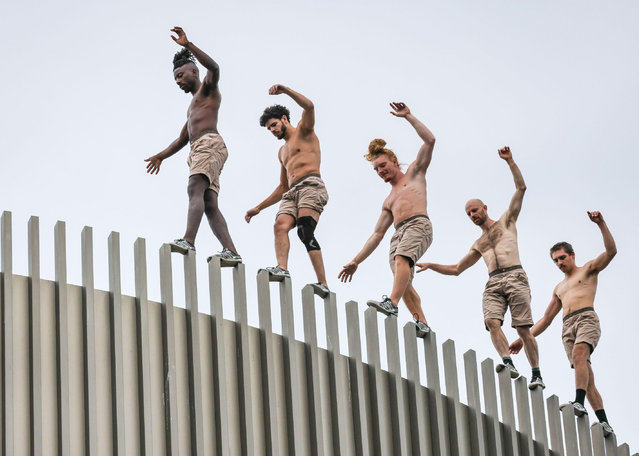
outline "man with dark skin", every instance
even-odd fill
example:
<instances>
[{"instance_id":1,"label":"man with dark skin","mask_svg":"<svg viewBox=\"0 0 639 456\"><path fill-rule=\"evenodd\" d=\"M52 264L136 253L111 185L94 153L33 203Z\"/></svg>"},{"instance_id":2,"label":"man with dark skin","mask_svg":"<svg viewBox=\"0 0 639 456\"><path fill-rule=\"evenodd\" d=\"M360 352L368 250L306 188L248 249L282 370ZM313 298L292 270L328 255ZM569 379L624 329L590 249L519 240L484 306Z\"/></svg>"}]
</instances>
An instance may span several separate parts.
<instances>
[{"instance_id":1,"label":"man with dark skin","mask_svg":"<svg viewBox=\"0 0 639 456\"><path fill-rule=\"evenodd\" d=\"M595 384L594 374L590 362L590 356L597 345L601 334L599 319L593 308L599 273L606 268L617 253L616 244L601 213L597 211L587 212L591 221L599 227L603 238L605 251L596 258L579 267L575 262L575 252L568 242L559 242L550 249L550 254L553 261L566 277L555 287L550 303L543 316L531 329L532 335L537 336L548 327L559 312L563 308L563 323L562 340L569 360L575 371L576 395L575 401L564 404L560 408L572 407L577 416L587 414L583 399L587 398L602 426L604 434L608 436L614 432L608 421L603 405L603 400ZM522 347L522 339L517 339L509 347L511 353L518 353Z\"/></svg>"},{"instance_id":2,"label":"man with dark skin","mask_svg":"<svg viewBox=\"0 0 639 456\"><path fill-rule=\"evenodd\" d=\"M420 273L428 268L444 275L458 275L482 258L488 267L489 277L483 297L483 308L485 327L489 332L494 346L504 363L497 365L497 372L508 369L512 378L520 376L509 355L507 339L501 328L506 310L510 308L513 326L524 342L525 351L532 369L532 374L529 388L545 387L540 373L538 347L535 339L529 330L533 323L530 304L531 298L527 277L521 265L518 249L516 222L521 209L526 186L522 175L512 156L510 148L506 146L498 151L500 157L508 164L515 183L516 189L508 209L498 220L491 219L487 213L487 207L480 199L472 199L467 202L465 208L466 213L473 223L481 228L483 234L473 245L468 254L455 265L444 265L432 263L418 263Z\"/></svg>"},{"instance_id":3,"label":"man with dark skin","mask_svg":"<svg viewBox=\"0 0 639 456\"><path fill-rule=\"evenodd\" d=\"M320 175L320 166L321 156L319 140L314 130L315 120L314 103L303 95L281 84L275 84L269 90L270 95L287 94L303 109L301 120L296 127L290 123L290 111L282 105L276 105L266 108L260 119L260 125L265 127L278 139L286 141L279 150L278 157L281 165L279 186L265 200L246 212L245 219L247 223L264 209L281 201L274 226L275 246L277 266L266 268L270 275L279 279L291 276L287 267L290 244L288 232L297 224L297 234L306 248L317 277L318 282L313 285L315 292L325 298L329 293L320 246L314 236L314 232L324 207L328 201L328 194Z\"/></svg>"},{"instance_id":4,"label":"man with dark skin","mask_svg":"<svg viewBox=\"0 0 639 456\"><path fill-rule=\"evenodd\" d=\"M184 254L194 249L195 239L203 214L206 214L211 229L222 245L223 250L215 255L220 257L225 264L233 265L242 261L229 234L226 222L218 206L219 180L220 173L228 155L227 149L217 129L218 113L221 102L221 94L218 86L220 71L218 64L189 40L181 27L175 27L170 30L178 36L170 36L175 42L184 48L174 56L174 78L178 86L186 93L191 93L193 97L187 112L187 121L177 139L161 152L146 159L147 165L147 173L157 174L163 161L176 153L190 142L191 150L187 161L190 169L189 181L187 189L189 200L186 231L183 237L170 243L172 251ZM193 57L208 70L204 78L201 82L198 68Z\"/></svg>"}]
</instances>

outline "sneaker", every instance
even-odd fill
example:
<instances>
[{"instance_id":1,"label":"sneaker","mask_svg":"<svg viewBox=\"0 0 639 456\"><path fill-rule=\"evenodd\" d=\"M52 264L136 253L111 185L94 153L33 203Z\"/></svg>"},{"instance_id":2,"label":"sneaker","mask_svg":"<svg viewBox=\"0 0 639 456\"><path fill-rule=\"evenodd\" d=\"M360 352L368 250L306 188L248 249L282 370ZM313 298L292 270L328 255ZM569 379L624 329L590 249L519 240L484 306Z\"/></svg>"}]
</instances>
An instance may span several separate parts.
<instances>
[{"instance_id":1,"label":"sneaker","mask_svg":"<svg viewBox=\"0 0 639 456\"><path fill-rule=\"evenodd\" d=\"M575 416L580 417L587 414L588 413L584 405L576 401L569 401L569 402L560 406L560 410L562 410L567 407L572 407L574 411Z\"/></svg>"},{"instance_id":2,"label":"sneaker","mask_svg":"<svg viewBox=\"0 0 639 456\"><path fill-rule=\"evenodd\" d=\"M543 382L542 377L538 376L532 376L531 380L528 387L531 390L536 389L534 388L540 387L541 389L545 389L545 385Z\"/></svg>"},{"instance_id":3,"label":"sneaker","mask_svg":"<svg viewBox=\"0 0 639 456\"><path fill-rule=\"evenodd\" d=\"M397 317L398 313L398 307L394 306L392 302L388 296L384 295L382 297L382 301L378 301L372 300L367 301L367 305L376 308L380 312L384 313L386 315L391 315Z\"/></svg>"},{"instance_id":4,"label":"sneaker","mask_svg":"<svg viewBox=\"0 0 639 456\"><path fill-rule=\"evenodd\" d=\"M496 372L498 373L505 369L507 369L510 373L511 378L514 379L518 378L520 374L514 366L515 365L507 364L501 364L501 363L496 365Z\"/></svg>"},{"instance_id":5,"label":"sneaker","mask_svg":"<svg viewBox=\"0 0 639 456\"><path fill-rule=\"evenodd\" d=\"M329 296L330 292L329 288L327 286L320 283L314 283L310 285L314 288L313 289L314 293L321 297L323 299Z\"/></svg>"},{"instance_id":6,"label":"sneaker","mask_svg":"<svg viewBox=\"0 0 639 456\"><path fill-rule=\"evenodd\" d=\"M414 314L414 319L416 327L416 336L420 338L424 338L426 335L430 333L431 329L426 323L421 321L417 318L417 314Z\"/></svg>"},{"instance_id":7,"label":"sneaker","mask_svg":"<svg viewBox=\"0 0 639 456\"><path fill-rule=\"evenodd\" d=\"M222 265L227 266L234 266L242 262L242 259L240 255L232 252L232 251L224 247L223 250L208 257L206 262L210 262L212 258L216 257L220 258Z\"/></svg>"},{"instance_id":8,"label":"sneaker","mask_svg":"<svg viewBox=\"0 0 639 456\"><path fill-rule=\"evenodd\" d=\"M258 272L262 271L264 270L268 272L270 276L278 278L290 278L290 274L289 271L277 266L273 267L269 267L258 270Z\"/></svg>"},{"instance_id":9,"label":"sneaker","mask_svg":"<svg viewBox=\"0 0 639 456\"><path fill-rule=\"evenodd\" d=\"M605 437L607 437L614 433L614 431L612 427L610 426L608 422L604 421L602 422L600 422L600 424L602 428L604 436Z\"/></svg>"},{"instance_id":10,"label":"sneaker","mask_svg":"<svg viewBox=\"0 0 639 456\"><path fill-rule=\"evenodd\" d=\"M189 250L196 251L195 247L191 243L181 238L173 241L169 243L172 252L176 252L185 255Z\"/></svg>"}]
</instances>

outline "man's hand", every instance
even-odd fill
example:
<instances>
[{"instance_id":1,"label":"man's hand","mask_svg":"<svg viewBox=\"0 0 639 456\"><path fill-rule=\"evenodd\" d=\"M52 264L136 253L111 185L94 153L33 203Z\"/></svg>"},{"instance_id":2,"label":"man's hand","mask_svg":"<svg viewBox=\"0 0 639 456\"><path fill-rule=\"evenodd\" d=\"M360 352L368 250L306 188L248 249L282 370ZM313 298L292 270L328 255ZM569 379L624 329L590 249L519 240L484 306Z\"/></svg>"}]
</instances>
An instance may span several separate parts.
<instances>
[{"instance_id":1,"label":"man's hand","mask_svg":"<svg viewBox=\"0 0 639 456\"><path fill-rule=\"evenodd\" d=\"M245 219L246 222L249 223L252 217L260 213L262 211L256 207L251 209L250 209L246 212Z\"/></svg>"},{"instance_id":2,"label":"man's hand","mask_svg":"<svg viewBox=\"0 0 639 456\"><path fill-rule=\"evenodd\" d=\"M587 211L587 213L591 221L599 225L600 224L604 222L604 219L602 214L598 211L592 211L594 212Z\"/></svg>"},{"instance_id":3,"label":"man's hand","mask_svg":"<svg viewBox=\"0 0 639 456\"><path fill-rule=\"evenodd\" d=\"M161 164L163 160L156 155L155 155L143 160L148 163L146 167L147 173L154 174L158 174L160 169Z\"/></svg>"},{"instance_id":4,"label":"man's hand","mask_svg":"<svg viewBox=\"0 0 639 456\"><path fill-rule=\"evenodd\" d=\"M338 278L339 279L343 282L350 282L352 279L352 277L356 271L358 267L358 265L355 261L351 261L351 262L344 266L341 272L339 273Z\"/></svg>"},{"instance_id":5,"label":"man's hand","mask_svg":"<svg viewBox=\"0 0 639 456\"><path fill-rule=\"evenodd\" d=\"M505 160L512 159L512 154L510 149L509 146L504 146L504 147L498 150L498 151L500 158L504 159Z\"/></svg>"},{"instance_id":6,"label":"man's hand","mask_svg":"<svg viewBox=\"0 0 639 456\"><path fill-rule=\"evenodd\" d=\"M177 34L177 38L171 34L171 38L178 44L182 46L186 46L189 42L189 41L185 33L181 27L176 26L170 30L173 32Z\"/></svg>"},{"instance_id":7,"label":"man's hand","mask_svg":"<svg viewBox=\"0 0 639 456\"><path fill-rule=\"evenodd\" d=\"M523 346L523 342L519 337L518 339L512 342L509 347L509 351L511 354L515 354L519 353Z\"/></svg>"},{"instance_id":8,"label":"man's hand","mask_svg":"<svg viewBox=\"0 0 639 456\"><path fill-rule=\"evenodd\" d=\"M410 115L410 110L406 105L405 103L401 102L391 102L390 104L391 108L395 111L390 111L391 114L397 117L401 117L405 118L409 113Z\"/></svg>"},{"instance_id":9,"label":"man's hand","mask_svg":"<svg viewBox=\"0 0 639 456\"><path fill-rule=\"evenodd\" d=\"M417 270L418 274L420 272L426 271L424 270L430 269L431 265L431 263L416 263L415 265L421 269L419 269Z\"/></svg>"},{"instance_id":10,"label":"man's hand","mask_svg":"<svg viewBox=\"0 0 639 456\"><path fill-rule=\"evenodd\" d=\"M286 86L280 84L276 84L272 86L271 86L268 91L269 95L277 95L281 94L285 92Z\"/></svg>"}]
</instances>

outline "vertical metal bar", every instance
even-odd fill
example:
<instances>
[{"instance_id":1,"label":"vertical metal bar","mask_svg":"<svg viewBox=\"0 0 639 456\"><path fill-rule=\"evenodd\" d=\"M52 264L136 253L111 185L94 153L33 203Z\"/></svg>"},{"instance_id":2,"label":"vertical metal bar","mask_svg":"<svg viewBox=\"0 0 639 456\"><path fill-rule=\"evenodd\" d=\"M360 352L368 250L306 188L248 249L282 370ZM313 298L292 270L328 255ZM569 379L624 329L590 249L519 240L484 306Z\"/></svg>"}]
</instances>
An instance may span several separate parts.
<instances>
[{"instance_id":1,"label":"vertical metal bar","mask_svg":"<svg viewBox=\"0 0 639 456\"><path fill-rule=\"evenodd\" d=\"M526 378L521 376L515 380L515 394L517 405L517 409L520 437L520 441L522 444L522 454L530 456L534 456L534 452L530 406L528 396L528 387Z\"/></svg>"},{"instance_id":2,"label":"vertical metal bar","mask_svg":"<svg viewBox=\"0 0 639 456\"><path fill-rule=\"evenodd\" d=\"M578 436L580 451L580 456L592 456L592 444L590 436L590 429L589 420L587 415L577 418L577 422Z\"/></svg>"},{"instance_id":3,"label":"vertical metal bar","mask_svg":"<svg viewBox=\"0 0 639 456\"><path fill-rule=\"evenodd\" d=\"M387 362L390 379L392 383L391 392L391 420L394 431L393 433L397 438L394 439L395 454L407 455L411 454L410 435L410 427L409 416L405 401L406 393L402 379L400 357L398 334L397 321L397 317L387 317L384 321L386 341Z\"/></svg>"},{"instance_id":4,"label":"vertical metal bar","mask_svg":"<svg viewBox=\"0 0 639 456\"><path fill-rule=\"evenodd\" d=\"M68 341L68 318L66 252L66 243L65 222L59 221L55 224L54 233L56 300L56 314L57 332L56 336L57 368L58 435L58 453L64 456L70 454L70 422L69 399L69 364Z\"/></svg>"},{"instance_id":5,"label":"vertical metal bar","mask_svg":"<svg viewBox=\"0 0 639 456\"><path fill-rule=\"evenodd\" d=\"M306 363L307 392L309 404L309 423L311 439L311 450L313 455L324 455L324 439L323 420L318 353L316 321L314 294L312 285L306 285L302 290L302 297Z\"/></svg>"},{"instance_id":6,"label":"vertical metal bar","mask_svg":"<svg viewBox=\"0 0 639 456\"><path fill-rule=\"evenodd\" d=\"M178 434L176 372L175 345L175 332L173 312L173 295L171 255L170 244L163 244L159 251L161 296L163 312L162 326L163 348L164 388L166 435L166 447L170 456L178 456Z\"/></svg>"},{"instance_id":7,"label":"vertical metal bar","mask_svg":"<svg viewBox=\"0 0 639 456\"><path fill-rule=\"evenodd\" d=\"M277 411L278 407L276 377L274 360L271 305L269 279L269 273L265 270L261 270L257 275L257 285L258 309L261 343L262 390L264 401L264 412L263 417L265 425L266 456L280 456L280 448Z\"/></svg>"},{"instance_id":8,"label":"vertical metal bar","mask_svg":"<svg viewBox=\"0 0 639 456\"><path fill-rule=\"evenodd\" d=\"M549 451L548 438L543 396L543 390L538 387L530 391L530 395L532 410L534 433L535 440L541 447L541 452L543 456L549 456Z\"/></svg>"},{"instance_id":9,"label":"vertical metal bar","mask_svg":"<svg viewBox=\"0 0 639 456\"><path fill-rule=\"evenodd\" d=\"M13 371L13 280L12 257L12 212L4 211L1 218L1 227L2 237L1 241L2 263L2 365L2 443L3 454L11 455L14 451L14 410Z\"/></svg>"},{"instance_id":10,"label":"vertical metal bar","mask_svg":"<svg viewBox=\"0 0 639 456\"><path fill-rule=\"evenodd\" d=\"M197 290L197 277L194 251L189 251L184 257L184 268L185 300L187 317L186 321L187 331L187 351L189 386L189 399L190 405L189 409L191 438L191 449L197 455L204 455L203 428L202 391L202 383L200 349L199 316Z\"/></svg>"},{"instance_id":11,"label":"vertical metal bar","mask_svg":"<svg viewBox=\"0 0 639 456\"><path fill-rule=\"evenodd\" d=\"M469 408L469 420L471 432L470 434L471 444L475 451L476 456L486 456L486 441L484 433L484 423L482 418L481 401L481 397L479 387L479 379L478 375L476 353L472 350L468 350L464 355L464 360L467 396Z\"/></svg>"},{"instance_id":12,"label":"vertical metal bar","mask_svg":"<svg viewBox=\"0 0 639 456\"><path fill-rule=\"evenodd\" d=\"M630 449L628 444L627 443L623 443L625 444L621 444L617 449L617 452L618 456L630 456Z\"/></svg>"},{"instance_id":13,"label":"vertical metal bar","mask_svg":"<svg viewBox=\"0 0 639 456\"><path fill-rule=\"evenodd\" d=\"M349 372L351 379L351 395L354 425L356 454L363 455L367 455L372 454L372 428L371 419L373 414L371 410L371 402L369 399L368 383L364 365L362 361L361 339L358 307L356 301L350 301L345 304L347 321L347 330L349 353Z\"/></svg>"},{"instance_id":14,"label":"vertical metal bar","mask_svg":"<svg viewBox=\"0 0 639 456\"><path fill-rule=\"evenodd\" d=\"M98 449L99 435L97 425L96 363L95 330L95 312L94 264L93 247L93 235L92 228L84 226L81 234L82 282L83 312L83 339L84 349L83 353L84 371L83 375L84 385L85 421L86 447L87 455L97 455Z\"/></svg>"},{"instance_id":15,"label":"vertical metal bar","mask_svg":"<svg viewBox=\"0 0 639 456\"><path fill-rule=\"evenodd\" d=\"M579 454L578 444L574 412L572 407L565 407L561 412L564 430L565 450L565 456L578 456Z\"/></svg>"},{"instance_id":16,"label":"vertical metal bar","mask_svg":"<svg viewBox=\"0 0 639 456\"><path fill-rule=\"evenodd\" d=\"M513 401L512 380L508 369L503 369L498 375L502 420L506 427L505 440L505 444L510 454L519 455L517 433L515 423L515 414Z\"/></svg>"},{"instance_id":17,"label":"vertical metal bar","mask_svg":"<svg viewBox=\"0 0 639 456\"><path fill-rule=\"evenodd\" d=\"M448 403L452 405L449 410L453 415L451 420L454 425L450 428L455 438L450 438L455 441L456 450L456 454L460 456L469 456L471 451L470 445L470 439L468 433L468 422L465 418L464 411L462 405L459 401L459 390L455 348L453 340L449 339L442 345L446 391L448 398Z\"/></svg>"},{"instance_id":18,"label":"vertical metal bar","mask_svg":"<svg viewBox=\"0 0 639 456\"><path fill-rule=\"evenodd\" d=\"M501 456L505 454L501 436L495 378L494 373L494 364L492 359L488 358L481 363L482 378L484 397L484 402L485 412L487 416L487 434L488 454Z\"/></svg>"},{"instance_id":19,"label":"vertical metal bar","mask_svg":"<svg viewBox=\"0 0 639 456\"><path fill-rule=\"evenodd\" d=\"M426 366L427 386L429 390L429 403L431 406L431 421L438 424L432 435L434 444L433 449L433 453L443 456L450 456L451 450L447 425L442 426L441 423L447 423L447 414L441 392L439 367L436 338L436 333L431 331L428 336L423 339Z\"/></svg>"},{"instance_id":20,"label":"vertical metal bar","mask_svg":"<svg viewBox=\"0 0 639 456\"><path fill-rule=\"evenodd\" d=\"M213 382L216 399L215 409L216 437L216 454L227 456L232 454L228 428L229 412L226 373L226 346L224 334L224 327L221 278L221 259L214 256L208 264L210 301L210 309L212 317L212 332L215 345L213 362L214 370L214 378L218 380Z\"/></svg>"},{"instance_id":21,"label":"vertical metal bar","mask_svg":"<svg viewBox=\"0 0 639 456\"><path fill-rule=\"evenodd\" d=\"M125 455L125 432L126 426L124 408L124 389L122 323L122 303L120 261L120 244L119 233L113 231L109 236L108 241L110 308L111 356L113 425L114 435L114 446L116 450L116 455Z\"/></svg>"},{"instance_id":22,"label":"vertical metal bar","mask_svg":"<svg viewBox=\"0 0 639 456\"><path fill-rule=\"evenodd\" d=\"M30 373L31 393L30 398L31 418L31 431L30 435L32 454L38 456L43 455L42 382L42 356L41 321L40 248L39 221L38 217L31 216L28 223L28 260L29 282L30 326Z\"/></svg>"},{"instance_id":23,"label":"vertical metal bar","mask_svg":"<svg viewBox=\"0 0 639 456\"><path fill-rule=\"evenodd\" d=\"M599 423L595 423L591 428L593 446L593 450L594 456L606 456L605 443L603 431L602 427Z\"/></svg>"},{"instance_id":24,"label":"vertical metal bar","mask_svg":"<svg viewBox=\"0 0 639 456\"><path fill-rule=\"evenodd\" d=\"M604 439L605 440L606 456L618 456L617 449L617 441L616 436L617 435L613 434Z\"/></svg>"},{"instance_id":25,"label":"vertical metal bar","mask_svg":"<svg viewBox=\"0 0 639 456\"><path fill-rule=\"evenodd\" d=\"M548 419L548 426L550 434L550 445L553 453L559 456L564 456L564 449L562 437L562 431L558 397L556 395L552 395L546 400Z\"/></svg>"},{"instance_id":26,"label":"vertical metal bar","mask_svg":"<svg viewBox=\"0 0 639 456\"><path fill-rule=\"evenodd\" d=\"M426 456L433 456L432 449L430 442L431 428L429 418L427 414L428 407L427 405L428 401L420 380L420 370L418 353L417 348L417 340L415 336L415 326L412 322L408 322L403 326L406 367L408 386L408 398L411 430L410 430L413 453Z\"/></svg>"},{"instance_id":27,"label":"vertical metal bar","mask_svg":"<svg viewBox=\"0 0 639 456\"><path fill-rule=\"evenodd\" d=\"M245 274L245 265L239 262L233 269L234 297L236 336L238 376L240 410L242 410L241 427L243 454L251 455L255 454L254 430L252 396L251 386L252 382L251 363L251 353L249 341L249 330L247 312L246 283Z\"/></svg>"}]
</instances>

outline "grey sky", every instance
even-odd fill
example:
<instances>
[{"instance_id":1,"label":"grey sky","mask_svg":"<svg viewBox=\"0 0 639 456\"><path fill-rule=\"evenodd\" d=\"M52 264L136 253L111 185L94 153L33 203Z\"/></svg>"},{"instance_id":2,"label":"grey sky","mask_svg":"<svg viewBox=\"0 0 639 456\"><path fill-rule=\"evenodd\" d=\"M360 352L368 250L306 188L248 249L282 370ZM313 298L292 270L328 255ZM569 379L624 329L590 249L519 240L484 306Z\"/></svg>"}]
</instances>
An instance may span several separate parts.
<instances>
[{"instance_id":1,"label":"grey sky","mask_svg":"<svg viewBox=\"0 0 639 456\"><path fill-rule=\"evenodd\" d=\"M340 304L352 299L361 302L390 293L391 275L387 260L389 234L347 286L337 282L338 270L357 253L372 230L390 186L381 181L362 157L371 138L383 137L404 163L412 162L420 144L410 124L389 114L388 101L403 101L436 134L437 142L427 178L434 241L423 260L448 263L459 261L480 233L462 211L468 197L482 197L494 219L504 211L515 189L507 165L496 156L498 147L509 145L529 187L518 223L521 259L531 281L534 319L540 318L561 275L548 256L548 247L558 240L572 241L580 265L604 250L599 230L586 216L586 210L601 210L617 242L619 254L601 275L596 305L604 333L592 360L598 385L619 440L638 450L636 381L638 374L635 331L639 313L634 287L637 238L636 130L639 117L639 5L636 1L600 2L393 2L253 2L73 2L64 0L53 3L14 2L1 8L4 38L0 43L4 63L0 78L0 155L0 210L14 211L16 273L26 274L26 221L31 214L42 217L43 276L53 279L53 222L67 220L71 282L80 283L79 233L84 224L95 227L97 287L107 289L106 237L112 229L121 232L124 292L133 294L133 242L138 235L147 238L152 299L159 300L157 251L162 243L183 235L186 213L187 149L164 162L159 176L146 175L143 159L162 150L180 133L189 99L172 81L172 56L179 48L169 37L169 28L180 24L190 39L220 63L223 101L219 127L231 154L222 174L220 201L232 235L247 265L248 296L254 298L254 271L275 263L272 232L275 208L263 211L247 226L242 215L276 187L280 169L275 155L280 144L257 122L263 108L276 102L290 106L295 124L301 111L287 96L268 97L267 88L275 82L291 86L316 102L317 133L323 150L322 173L331 198L317 230L330 282ZM440 341L455 339L459 356L472 347L482 359L496 355L482 324L481 295L487 274L482 262L455 279L426 271L414 280L426 314ZM560 341L559 317L539 339L542 372L550 393L565 401L574 399L574 380ZM304 249L293 233L290 266L296 291L315 278ZM220 247L204 223L197 238L201 306L207 308L205 257ZM531 375L523 353L514 358L523 375ZM411 318L402 304L399 319L402 324ZM506 316L507 337L515 336Z\"/></svg>"}]
</instances>

